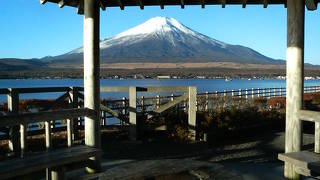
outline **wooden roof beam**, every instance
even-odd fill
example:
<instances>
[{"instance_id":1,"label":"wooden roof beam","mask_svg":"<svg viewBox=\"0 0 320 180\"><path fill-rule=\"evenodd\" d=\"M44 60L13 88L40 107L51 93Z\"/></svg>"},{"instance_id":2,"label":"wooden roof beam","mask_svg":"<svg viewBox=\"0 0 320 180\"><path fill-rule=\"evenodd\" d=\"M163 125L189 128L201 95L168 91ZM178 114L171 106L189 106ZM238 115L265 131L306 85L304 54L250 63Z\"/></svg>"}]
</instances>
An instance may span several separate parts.
<instances>
[{"instance_id":1,"label":"wooden roof beam","mask_svg":"<svg viewBox=\"0 0 320 180\"><path fill-rule=\"evenodd\" d=\"M145 9L144 8L143 0L138 0L138 4L139 4L141 10Z\"/></svg>"},{"instance_id":2,"label":"wooden roof beam","mask_svg":"<svg viewBox=\"0 0 320 180\"><path fill-rule=\"evenodd\" d=\"M242 8L246 8L247 0L242 0Z\"/></svg>"},{"instance_id":3,"label":"wooden roof beam","mask_svg":"<svg viewBox=\"0 0 320 180\"><path fill-rule=\"evenodd\" d=\"M305 0L305 2L307 9L312 11L317 10L317 8L318 0Z\"/></svg>"},{"instance_id":4,"label":"wooden roof beam","mask_svg":"<svg viewBox=\"0 0 320 180\"><path fill-rule=\"evenodd\" d=\"M121 10L124 10L124 5L122 0L118 0L118 4L119 4Z\"/></svg>"},{"instance_id":5,"label":"wooden roof beam","mask_svg":"<svg viewBox=\"0 0 320 180\"><path fill-rule=\"evenodd\" d=\"M201 0L201 8L204 9L205 7L205 0Z\"/></svg>"},{"instance_id":6,"label":"wooden roof beam","mask_svg":"<svg viewBox=\"0 0 320 180\"><path fill-rule=\"evenodd\" d=\"M181 5L181 9L184 9L184 0L180 0Z\"/></svg>"},{"instance_id":7,"label":"wooden roof beam","mask_svg":"<svg viewBox=\"0 0 320 180\"><path fill-rule=\"evenodd\" d=\"M63 0L60 0L58 3L59 8L63 8L66 4L67 3Z\"/></svg>"},{"instance_id":8,"label":"wooden roof beam","mask_svg":"<svg viewBox=\"0 0 320 180\"><path fill-rule=\"evenodd\" d=\"M263 8L267 8L268 4L268 0L263 0Z\"/></svg>"},{"instance_id":9,"label":"wooden roof beam","mask_svg":"<svg viewBox=\"0 0 320 180\"><path fill-rule=\"evenodd\" d=\"M160 8L160 9L164 9L164 4L163 0L159 0Z\"/></svg>"},{"instance_id":10,"label":"wooden roof beam","mask_svg":"<svg viewBox=\"0 0 320 180\"><path fill-rule=\"evenodd\" d=\"M223 8L225 8L226 2L226 0L221 0L222 9Z\"/></svg>"},{"instance_id":11,"label":"wooden roof beam","mask_svg":"<svg viewBox=\"0 0 320 180\"><path fill-rule=\"evenodd\" d=\"M107 10L106 9L106 6L104 4L102 0L100 0L100 6L103 11Z\"/></svg>"},{"instance_id":12,"label":"wooden roof beam","mask_svg":"<svg viewBox=\"0 0 320 180\"><path fill-rule=\"evenodd\" d=\"M40 0L40 4L45 4L47 1L48 0Z\"/></svg>"},{"instance_id":13,"label":"wooden roof beam","mask_svg":"<svg viewBox=\"0 0 320 180\"><path fill-rule=\"evenodd\" d=\"M85 14L84 13L84 0L79 0L79 2L77 8L77 13L81 15Z\"/></svg>"}]
</instances>

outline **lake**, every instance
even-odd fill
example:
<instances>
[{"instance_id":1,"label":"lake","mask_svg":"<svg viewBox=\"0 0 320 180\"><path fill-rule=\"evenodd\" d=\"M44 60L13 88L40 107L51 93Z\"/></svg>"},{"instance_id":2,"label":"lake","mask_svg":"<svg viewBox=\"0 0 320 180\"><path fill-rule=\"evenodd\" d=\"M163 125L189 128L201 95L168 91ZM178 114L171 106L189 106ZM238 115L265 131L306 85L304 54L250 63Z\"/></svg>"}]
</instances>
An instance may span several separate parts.
<instances>
[{"instance_id":1,"label":"lake","mask_svg":"<svg viewBox=\"0 0 320 180\"><path fill-rule=\"evenodd\" d=\"M160 79L162 80L154 79L122 79L124 80L116 79L101 79L101 86L141 86L139 87L148 86L196 86L198 92L210 92L236 89L264 88L285 87L285 80L266 79L262 80L256 79L249 80L245 79L235 79L227 82L223 79ZM42 87L50 87L73 86L83 86L83 79L16 79L18 80L10 79L0 79L0 88ZM20 95L20 99L32 98L45 99L52 98L56 98L62 93L38 93L36 94L24 94ZM101 98L119 99L123 97L127 97L127 93L102 93ZM305 86L320 85L320 80L305 80ZM8 98L4 95L0 95L0 103L3 103ZM138 96L145 96L156 95L152 94L139 93Z\"/></svg>"}]
</instances>

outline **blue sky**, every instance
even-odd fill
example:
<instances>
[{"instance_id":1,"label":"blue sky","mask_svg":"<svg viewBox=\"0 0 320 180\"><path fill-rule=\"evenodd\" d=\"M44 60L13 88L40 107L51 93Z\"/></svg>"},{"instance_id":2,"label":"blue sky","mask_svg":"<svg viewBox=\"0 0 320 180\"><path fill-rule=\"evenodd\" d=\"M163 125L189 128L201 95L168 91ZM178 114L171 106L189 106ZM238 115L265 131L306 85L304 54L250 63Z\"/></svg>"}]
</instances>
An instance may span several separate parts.
<instances>
[{"instance_id":1,"label":"blue sky","mask_svg":"<svg viewBox=\"0 0 320 180\"><path fill-rule=\"evenodd\" d=\"M163 10L158 7L147 7L142 11L137 7L127 7L122 11L118 8L109 8L105 11L101 11L101 39L112 36L156 16L163 16L175 18L185 25L199 32L211 37L227 43L244 45L252 48L267 56L278 59L285 59L286 41L286 10L283 6L271 5L266 9L261 6L248 6L245 10L239 6L228 6L224 9L219 6L206 6L205 10L198 6L185 6L184 11L177 6L167 7ZM83 17L76 14L76 9L68 7L60 9L56 4L48 3L42 6L38 0L1 0L0 12L1 12L0 20L1 24L0 33L0 58L14 57L19 58L39 58L49 55L53 56L65 53L82 45L83 36L82 32L83 22ZM306 12L305 57L305 62L316 64L320 64L320 15L319 10L311 12Z\"/></svg>"}]
</instances>

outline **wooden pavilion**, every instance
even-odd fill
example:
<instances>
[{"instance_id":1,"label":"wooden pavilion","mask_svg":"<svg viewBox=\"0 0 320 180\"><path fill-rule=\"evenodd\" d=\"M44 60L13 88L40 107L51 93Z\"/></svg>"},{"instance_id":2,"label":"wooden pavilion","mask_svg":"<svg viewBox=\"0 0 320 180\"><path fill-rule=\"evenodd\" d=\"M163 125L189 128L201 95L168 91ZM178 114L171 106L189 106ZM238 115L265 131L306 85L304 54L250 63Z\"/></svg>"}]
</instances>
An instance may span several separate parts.
<instances>
[{"instance_id":1,"label":"wooden pavilion","mask_svg":"<svg viewBox=\"0 0 320 180\"><path fill-rule=\"evenodd\" d=\"M95 116L85 117L85 143L87 146L99 148L100 144L99 116L100 104L99 60L100 20L100 8L104 10L109 7L120 7L121 11L127 6L139 6L141 10L146 6L159 6L162 10L164 6L175 5L179 5L183 9L185 5L199 5L203 8L207 5L219 5L223 8L227 5L242 5L242 9L249 5L261 5L261 7L266 8L270 5L283 5L287 10L287 80L286 89L287 93L286 118L286 138L285 153L279 155L279 158L285 162L284 176L289 179L297 179L302 175L318 171L315 167L320 167L315 165L311 166L313 157L320 152L320 112L315 112L302 110L304 79L304 33L305 7L309 10L317 10L318 0L107 0L40 0L40 4L51 3L56 3L61 8L65 6L69 6L77 8L77 14L84 14L84 41L83 45L84 53L84 97L84 107L90 109L97 114ZM315 153L305 153L301 151L302 141L302 120L312 121L316 123L315 136ZM99 158L96 157L92 159L99 165Z\"/></svg>"}]
</instances>

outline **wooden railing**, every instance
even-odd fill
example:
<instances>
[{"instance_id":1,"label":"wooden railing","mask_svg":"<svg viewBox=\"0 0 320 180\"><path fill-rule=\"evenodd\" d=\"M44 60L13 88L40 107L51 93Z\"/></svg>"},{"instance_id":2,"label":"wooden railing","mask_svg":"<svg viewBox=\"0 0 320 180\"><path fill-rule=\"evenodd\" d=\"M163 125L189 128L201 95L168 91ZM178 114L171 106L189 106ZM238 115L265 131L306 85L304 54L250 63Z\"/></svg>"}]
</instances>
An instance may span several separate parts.
<instances>
[{"instance_id":1,"label":"wooden railing","mask_svg":"<svg viewBox=\"0 0 320 180\"><path fill-rule=\"evenodd\" d=\"M46 147L51 149L51 134L52 128L57 120L66 120L67 132L67 142L68 146L72 146L73 142L78 136L79 126L83 124L81 117L94 115L95 113L83 108L83 101L82 87L41 87L39 88L12 88L0 89L0 95L7 94L8 111L5 116L0 116L0 127L6 127L10 137L9 146L11 150L24 152L26 148L25 141L27 134L27 130L28 124L43 122L45 123ZM101 125L107 125L107 119L111 117L119 118L121 125L133 123L137 113L147 113L151 115L162 113L168 109L174 107L190 111L190 102L185 101L190 97L190 91L189 87L131 87L131 90L134 98L129 98L124 97L119 100L103 100L101 106ZM209 102L214 100L214 97L232 97L240 99L248 99L257 97L262 98L285 97L286 93L284 88L262 88L218 91L201 93L196 94L195 106L198 111L200 107L205 110L210 109ZM23 113L19 112L19 97L21 94L38 93L56 93L63 92L58 98L39 109L39 112L32 112ZM178 93L165 96L158 95L150 97L136 97L136 92L160 92L173 92ZM130 87L105 87L101 87L101 92L128 92L130 97ZM320 86L308 86L304 88L305 93L316 93L320 92ZM69 105L67 109L56 109L55 107L67 100ZM301 118L307 120L309 118ZM130 121L130 115L132 119Z\"/></svg>"}]
</instances>

